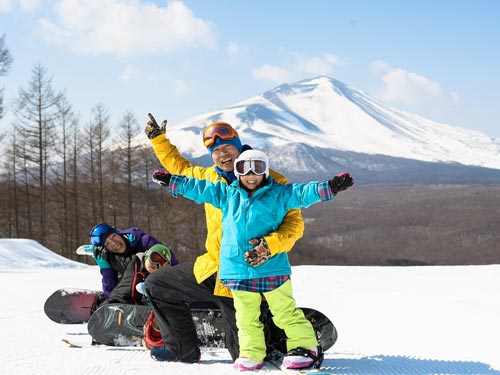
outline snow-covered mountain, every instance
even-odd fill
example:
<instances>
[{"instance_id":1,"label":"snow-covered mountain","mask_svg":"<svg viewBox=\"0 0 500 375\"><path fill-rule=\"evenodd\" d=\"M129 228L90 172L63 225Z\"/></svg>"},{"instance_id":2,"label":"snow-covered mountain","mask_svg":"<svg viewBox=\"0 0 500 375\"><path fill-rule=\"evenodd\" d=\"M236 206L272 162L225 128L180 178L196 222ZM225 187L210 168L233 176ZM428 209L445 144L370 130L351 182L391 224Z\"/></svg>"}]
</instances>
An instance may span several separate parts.
<instances>
[{"instance_id":1,"label":"snow-covered mountain","mask_svg":"<svg viewBox=\"0 0 500 375\"><path fill-rule=\"evenodd\" d=\"M188 158L207 159L207 153L200 140L201 129L215 121L230 122L238 131L242 140L253 147L269 151L273 168L291 174L322 175L344 169L363 171L374 177L381 172L410 175L421 176L419 171L435 171L441 176L444 168L450 176L450 166L457 176L462 174L486 176L492 174L494 180L500 180L500 138L492 138L482 133L432 121L413 114L392 108L378 100L337 80L324 75L292 84L284 84L262 94L220 110L198 116L168 128L168 136Z\"/></svg>"}]
</instances>

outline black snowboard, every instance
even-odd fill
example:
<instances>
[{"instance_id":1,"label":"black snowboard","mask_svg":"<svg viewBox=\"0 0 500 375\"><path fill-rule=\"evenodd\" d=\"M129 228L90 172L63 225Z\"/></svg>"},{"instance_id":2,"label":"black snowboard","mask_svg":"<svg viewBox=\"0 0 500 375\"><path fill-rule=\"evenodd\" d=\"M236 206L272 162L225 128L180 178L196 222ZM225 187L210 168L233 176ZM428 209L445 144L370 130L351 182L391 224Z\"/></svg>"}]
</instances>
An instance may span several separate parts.
<instances>
[{"instance_id":1,"label":"black snowboard","mask_svg":"<svg viewBox=\"0 0 500 375\"><path fill-rule=\"evenodd\" d=\"M109 304L101 307L93 314L88 323L88 332L96 342L110 346L140 346L143 335L143 327L152 308L145 306L118 304ZM220 311L209 306L191 306L191 310L201 347L212 347L225 348L225 326ZM337 332L334 326L326 316L314 309L302 308L307 319L312 323L319 341L325 351L333 346L337 338ZM286 336L284 331L275 326L272 320L272 316L269 311L263 317L269 356L275 357L281 353L286 353Z\"/></svg>"},{"instance_id":2,"label":"black snowboard","mask_svg":"<svg viewBox=\"0 0 500 375\"><path fill-rule=\"evenodd\" d=\"M102 292L94 290L67 288L57 290L49 296L44 305L44 310L47 316L54 322L62 324L79 324L87 322L90 318L92 306L96 300L97 296Z\"/></svg>"},{"instance_id":3,"label":"black snowboard","mask_svg":"<svg viewBox=\"0 0 500 375\"><path fill-rule=\"evenodd\" d=\"M315 331L318 341L321 346L323 351L326 351L334 345L338 337L336 328L327 316L317 310L302 307L301 309L304 313L305 317L310 321ZM273 322L272 315L268 310L266 321L267 348L267 355L268 359L279 359L287 352L286 343L287 338L284 331L276 326Z\"/></svg>"},{"instance_id":4,"label":"black snowboard","mask_svg":"<svg viewBox=\"0 0 500 375\"><path fill-rule=\"evenodd\" d=\"M150 306L144 306L121 304L106 304L97 309L88 322L87 328L89 333L97 343L110 346L142 346L141 342L144 335L143 330L144 325L148 317L152 310ZM222 316L216 305L208 305L204 308L199 308L191 307L191 311L196 330L200 341L200 345L204 347L224 347L225 331Z\"/></svg>"}]
</instances>

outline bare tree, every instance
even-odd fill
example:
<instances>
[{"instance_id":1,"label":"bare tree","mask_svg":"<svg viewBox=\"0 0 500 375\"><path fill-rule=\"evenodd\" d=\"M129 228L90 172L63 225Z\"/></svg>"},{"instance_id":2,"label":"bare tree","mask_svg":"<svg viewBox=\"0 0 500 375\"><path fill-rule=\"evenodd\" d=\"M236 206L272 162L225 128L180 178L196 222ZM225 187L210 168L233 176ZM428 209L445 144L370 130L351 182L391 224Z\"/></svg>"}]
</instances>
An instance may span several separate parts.
<instances>
[{"instance_id":1,"label":"bare tree","mask_svg":"<svg viewBox=\"0 0 500 375\"><path fill-rule=\"evenodd\" d=\"M5 33L0 38L0 76L5 76L9 70L13 60L8 49L5 46ZM3 94L3 88L0 88L0 119L4 116Z\"/></svg>"},{"instance_id":2,"label":"bare tree","mask_svg":"<svg viewBox=\"0 0 500 375\"><path fill-rule=\"evenodd\" d=\"M71 106L64 97L59 101L58 106L60 115L55 123L56 127L55 133L58 139L56 150L61 159L62 163L54 163L52 166L52 173L55 177L52 189L57 193L52 195L51 207L54 207L54 212L57 212L59 231L57 231L58 239L63 250L63 255L70 258L73 253L71 250L74 244L70 243L70 233L74 232L71 224L72 218L70 213L75 208L70 204L74 202L70 198L70 193L71 185L70 181L71 177L71 166L72 158L71 153L73 150L71 146L73 139L70 135L71 129L75 124L73 120L74 114Z\"/></svg>"},{"instance_id":3,"label":"bare tree","mask_svg":"<svg viewBox=\"0 0 500 375\"><path fill-rule=\"evenodd\" d=\"M43 244L45 240L47 213L46 207L47 199L47 167L55 153L55 139L53 130L54 122L60 115L58 106L63 97L63 93L55 93L51 83L52 79L47 76L47 70L39 64L32 69L32 76L27 89L20 88L18 98L14 100L16 121L16 128L19 132L21 142L27 147L27 152L22 155L26 163L28 175L32 174L33 178L28 180L27 184L37 184L38 204L37 208L40 222L39 227L39 239Z\"/></svg>"},{"instance_id":4,"label":"bare tree","mask_svg":"<svg viewBox=\"0 0 500 375\"><path fill-rule=\"evenodd\" d=\"M17 180L16 175L17 171L16 148L17 150L16 138L16 134L14 131L11 135L12 140L10 144L6 149L3 168L6 171L5 176L5 183L2 183L2 190L1 194L2 200L2 212L4 213L0 218L3 221L0 223L1 227L6 229L6 237L19 237L20 233L19 232L20 225L19 221L20 217L19 212L19 202L17 194Z\"/></svg>"},{"instance_id":5,"label":"bare tree","mask_svg":"<svg viewBox=\"0 0 500 375\"><path fill-rule=\"evenodd\" d=\"M80 142L80 138L81 136L79 128L79 120L75 115L72 119L71 134L72 144L71 161L72 159L71 169L73 178L71 187L73 204L74 209L73 212L74 244L76 245L80 239L80 215L79 192L80 175L79 160L80 155L81 151Z\"/></svg>"},{"instance_id":6,"label":"bare tree","mask_svg":"<svg viewBox=\"0 0 500 375\"><path fill-rule=\"evenodd\" d=\"M92 116L88 130L88 141L90 157L90 172L91 184L93 187L92 196L93 208L94 212L93 216L95 223L105 221L105 172L105 157L107 152L105 148L105 144L110 135L109 115L104 105L98 103L92 110Z\"/></svg>"},{"instance_id":7,"label":"bare tree","mask_svg":"<svg viewBox=\"0 0 500 375\"><path fill-rule=\"evenodd\" d=\"M127 111L124 115L119 124L120 130L118 133L120 138L119 139L123 145L120 149L120 153L124 156L120 158L123 162L123 169L125 176L126 184L125 184L127 200L128 224L129 228L134 225L134 210L133 206L134 198L133 174L137 169L138 162L137 153L135 152L136 148L133 144L134 137L139 133L139 126L135 117L131 111Z\"/></svg>"}]
</instances>

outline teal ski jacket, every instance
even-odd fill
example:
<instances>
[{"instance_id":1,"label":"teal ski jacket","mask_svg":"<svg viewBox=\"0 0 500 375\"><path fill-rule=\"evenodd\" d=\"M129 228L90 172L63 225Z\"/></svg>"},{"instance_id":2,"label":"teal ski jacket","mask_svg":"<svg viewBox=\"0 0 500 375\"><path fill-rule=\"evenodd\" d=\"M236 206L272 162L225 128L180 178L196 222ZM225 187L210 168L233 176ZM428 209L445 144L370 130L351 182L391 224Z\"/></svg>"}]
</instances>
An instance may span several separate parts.
<instances>
[{"instance_id":1,"label":"teal ski jacket","mask_svg":"<svg viewBox=\"0 0 500 375\"><path fill-rule=\"evenodd\" d=\"M207 180L201 180L173 174L169 184L169 191L176 198L179 194L198 203L209 203L218 208L222 211L222 237L221 241L219 279L243 280L291 274L291 269L286 252L276 254L259 266L254 267L246 263L244 259L244 253L253 248L249 241L263 236L270 232L277 230L289 209L307 207L315 203L333 199L334 195L331 191L328 181L314 182L298 184L279 184L270 176L266 179L266 184L255 191L252 196L235 181L230 185L220 182L213 183Z\"/></svg>"}]
</instances>

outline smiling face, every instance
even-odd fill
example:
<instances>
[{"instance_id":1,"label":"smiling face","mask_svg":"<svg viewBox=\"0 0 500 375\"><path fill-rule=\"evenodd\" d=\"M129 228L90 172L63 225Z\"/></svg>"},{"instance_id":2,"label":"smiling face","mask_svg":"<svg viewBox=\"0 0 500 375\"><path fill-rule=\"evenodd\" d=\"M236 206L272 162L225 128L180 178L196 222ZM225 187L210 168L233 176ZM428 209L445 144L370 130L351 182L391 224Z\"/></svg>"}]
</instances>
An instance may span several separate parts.
<instances>
[{"instance_id":1,"label":"smiling face","mask_svg":"<svg viewBox=\"0 0 500 375\"><path fill-rule=\"evenodd\" d=\"M107 250L113 253L119 254L123 254L126 250L127 246L126 247L125 239L120 235L115 233L111 233L108 237L105 242L105 246Z\"/></svg>"},{"instance_id":2,"label":"smiling face","mask_svg":"<svg viewBox=\"0 0 500 375\"><path fill-rule=\"evenodd\" d=\"M243 175L239 177L241 185L250 192L252 192L258 189L261 185L265 177L264 175L256 175L252 172L247 173L249 174Z\"/></svg>"},{"instance_id":3,"label":"smiling face","mask_svg":"<svg viewBox=\"0 0 500 375\"><path fill-rule=\"evenodd\" d=\"M234 168L234 161L236 160L240 153L236 147L230 144L222 144L214 149L212 153L212 158L215 165L225 172L232 172Z\"/></svg>"}]
</instances>

